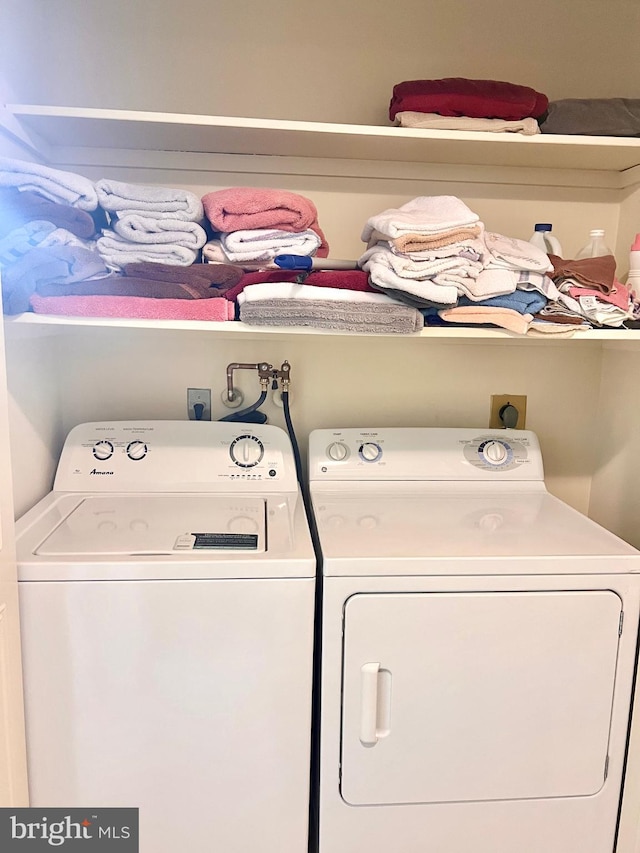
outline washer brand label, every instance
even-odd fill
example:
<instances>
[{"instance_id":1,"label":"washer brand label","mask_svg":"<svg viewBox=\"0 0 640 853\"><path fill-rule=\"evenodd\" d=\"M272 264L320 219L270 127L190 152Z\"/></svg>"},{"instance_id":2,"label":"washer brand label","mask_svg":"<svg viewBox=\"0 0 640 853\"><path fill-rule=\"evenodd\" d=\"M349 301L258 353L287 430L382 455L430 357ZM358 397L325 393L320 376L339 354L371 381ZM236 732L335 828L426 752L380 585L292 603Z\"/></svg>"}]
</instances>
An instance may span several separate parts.
<instances>
[{"instance_id":1,"label":"washer brand label","mask_svg":"<svg viewBox=\"0 0 640 853\"><path fill-rule=\"evenodd\" d=\"M0 808L0 850L10 853L28 853L62 848L71 851L97 851L101 853L138 853L138 808L67 809L53 808L22 808L18 809Z\"/></svg>"},{"instance_id":2,"label":"washer brand label","mask_svg":"<svg viewBox=\"0 0 640 853\"><path fill-rule=\"evenodd\" d=\"M100 471L94 468L90 471L90 475L113 475L115 471Z\"/></svg>"}]
</instances>

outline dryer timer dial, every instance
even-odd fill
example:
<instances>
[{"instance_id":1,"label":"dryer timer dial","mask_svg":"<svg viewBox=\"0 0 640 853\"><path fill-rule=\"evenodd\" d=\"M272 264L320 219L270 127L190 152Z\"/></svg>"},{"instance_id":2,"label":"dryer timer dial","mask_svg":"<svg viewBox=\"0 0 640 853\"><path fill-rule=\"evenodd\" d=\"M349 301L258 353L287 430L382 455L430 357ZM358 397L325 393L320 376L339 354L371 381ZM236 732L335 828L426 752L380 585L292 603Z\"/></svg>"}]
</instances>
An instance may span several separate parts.
<instances>
[{"instance_id":1,"label":"dryer timer dial","mask_svg":"<svg viewBox=\"0 0 640 853\"><path fill-rule=\"evenodd\" d=\"M230 456L233 462L238 466L242 468L250 468L256 466L262 460L264 453L264 447L261 441L254 436L245 434L234 439L230 446Z\"/></svg>"}]
</instances>

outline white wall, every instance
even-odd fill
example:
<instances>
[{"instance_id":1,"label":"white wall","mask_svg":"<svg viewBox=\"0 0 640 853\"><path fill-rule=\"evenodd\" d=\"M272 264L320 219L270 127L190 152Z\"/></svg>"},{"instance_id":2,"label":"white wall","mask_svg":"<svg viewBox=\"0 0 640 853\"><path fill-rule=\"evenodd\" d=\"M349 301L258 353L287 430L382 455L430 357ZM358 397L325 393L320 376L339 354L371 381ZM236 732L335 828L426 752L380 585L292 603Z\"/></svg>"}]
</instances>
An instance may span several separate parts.
<instances>
[{"instance_id":1,"label":"white wall","mask_svg":"<svg viewBox=\"0 0 640 853\"><path fill-rule=\"evenodd\" d=\"M160 0L4 0L0 7L0 54L9 81L23 102L379 124L388 124L387 110L393 84L404 80L455 76L504 80L534 87L555 99L566 97L638 97L640 6L635 0L519 0L406 0L398 5L381 0L324 0L319 4L249 0L183 0L179 3Z\"/></svg>"}]
</instances>

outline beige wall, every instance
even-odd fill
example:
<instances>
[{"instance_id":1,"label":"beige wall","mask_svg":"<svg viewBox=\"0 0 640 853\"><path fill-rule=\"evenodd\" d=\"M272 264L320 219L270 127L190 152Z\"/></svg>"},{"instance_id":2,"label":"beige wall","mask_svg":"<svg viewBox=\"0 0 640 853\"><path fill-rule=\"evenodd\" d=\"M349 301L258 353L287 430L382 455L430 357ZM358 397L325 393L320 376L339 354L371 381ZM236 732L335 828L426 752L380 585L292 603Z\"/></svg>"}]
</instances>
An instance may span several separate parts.
<instances>
[{"instance_id":1,"label":"beige wall","mask_svg":"<svg viewBox=\"0 0 640 853\"><path fill-rule=\"evenodd\" d=\"M566 97L638 97L640 5L636 0L483 0L410 0L397 4L381 0L327 0L321 3L265 2L261 0L183 0L179 3L157 0L4 0L0 7L0 58L10 86L22 102L329 121L386 124L392 85L403 80L454 76L499 79L531 86L555 99Z\"/></svg>"}]
</instances>

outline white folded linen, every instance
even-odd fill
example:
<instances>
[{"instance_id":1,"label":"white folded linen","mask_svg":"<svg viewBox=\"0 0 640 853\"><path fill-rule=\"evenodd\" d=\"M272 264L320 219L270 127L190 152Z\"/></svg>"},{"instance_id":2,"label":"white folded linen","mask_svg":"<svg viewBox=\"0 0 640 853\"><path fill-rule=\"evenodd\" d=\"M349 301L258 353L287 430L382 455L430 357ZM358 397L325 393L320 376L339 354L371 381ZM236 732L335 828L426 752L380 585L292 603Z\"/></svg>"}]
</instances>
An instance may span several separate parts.
<instances>
[{"instance_id":1,"label":"white folded linen","mask_svg":"<svg viewBox=\"0 0 640 853\"><path fill-rule=\"evenodd\" d=\"M113 231L125 240L140 244L173 244L196 250L202 248L208 239L205 230L197 223L168 217L158 218L142 216L135 214L127 214L113 219L111 224Z\"/></svg>"},{"instance_id":2,"label":"white folded linen","mask_svg":"<svg viewBox=\"0 0 640 853\"><path fill-rule=\"evenodd\" d=\"M112 270L121 270L126 264L145 261L171 264L181 266L188 266L195 262L198 254L196 250L173 244L149 244L133 243L106 229L96 243L97 250L106 265Z\"/></svg>"},{"instance_id":3,"label":"white folded linen","mask_svg":"<svg viewBox=\"0 0 640 853\"><path fill-rule=\"evenodd\" d=\"M544 273L553 271L553 267L547 254L536 246L526 241L496 233L485 231L483 238L491 257L490 261L486 266L517 270L527 270L535 272Z\"/></svg>"},{"instance_id":4,"label":"white folded linen","mask_svg":"<svg viewBox=\"0 0 640 853\"><path fill-rule=\"evenodd\" d=\"M464 130L500 133L509 132L514 132L529 136L542 133L536 119L529 117L518 120L507 120L492 118L475 118L464 116L443 116L437 113L426 113L411 111L401 111L396 113L395 120L402 127L424 129Z\"/></svg>"},{"instance_id":5,"label":"white folded linen","mask_svg":"<svg viewBox=\"0 0 640 853\"><path fill-rule=\"evenodd\" d=\"M167 217L184 221L199 222L204 218L204 210L200 198L193 193L180 189L141 185L106 179L100 179L95 186L99 203L104 210L120 215L133 214L145 217Z\"/></svg>"},{"instance_id":6,"label":"white folded linen","mask_svg":"<svg viewBox=\"0 0 640 853\"><path fill-rule=\"evenodd\" d=\"M477 276L484 266L477 260L471 260L466 257L458 255L450 255L442 257L422 257L428 253L414 253L407 255L396 253L383 246L379 245L365 251L359 260L357 265L369 272L371 263L385 265L399 277L420 280L431 278L448 271L456 271L463 276Z\"/></svg>"},{"instance_id":7,"label":"white folded linen","mask_svg":"<svg viewBox=\"0 0 640 853\"><path fill-rule=\"evenodd\" d=\"M32 191L55 203L65 204L87 211L94 211L98 205L97 191L92 181L78 174L52 168L41 164L0 156L0 187L15 187L22 191Z\"/></svg>"},{"instance_id":8,"label":"white folded linen","mask_svg":"<svg viewBox=\"0 0 640 853\"><path fill-rule=\"evenodd\" d=\"M335 288L301 284L293 282L265 282L246 286L236 299L239 304L264 300L285 299L362 303L397 304L396 300L383 294L376 294L363 291L357 291L341 288Z\"/></svg>"},{"instance_id":9,"label":"white folded linen","mask_svg":"<svg viewBox=\"0 0 640 853\"><path fill-rule=\"evenodd\" d=\"M321 244L321 240L318 234L311 229L300 232L291 232L278 229L249 229L225 233L221 235L220 241L223 251L232 263L270 261L280 254L295 254L305 256L310 256L315 254Z\"/></svg>"},{"instance_id":10,"label":"white folded linen","mask_svg":"<svg viewBox=\"0 0 640 853\"><path fill-rule=\"evenodd\" d=\"M415 198L399 208L391 208L369 218L363 228L361 239L368 244L372 233L376 231L387 239L393 239L408 233L441 234L450 230L472 225L479 222L479 216L472 211L459 198L452 196L426 196Z\"/></svg>"}]
</instances>

